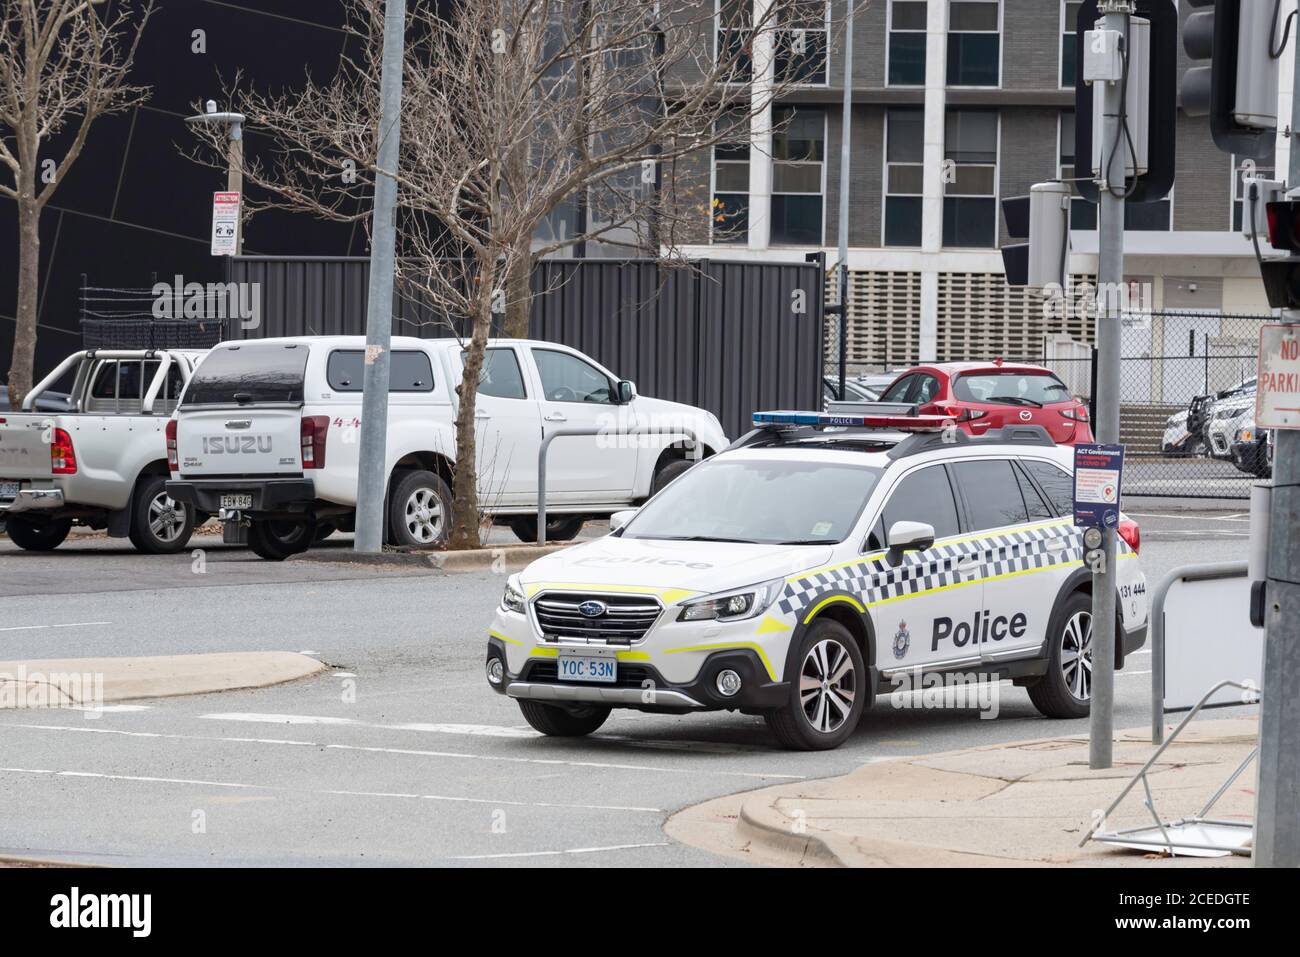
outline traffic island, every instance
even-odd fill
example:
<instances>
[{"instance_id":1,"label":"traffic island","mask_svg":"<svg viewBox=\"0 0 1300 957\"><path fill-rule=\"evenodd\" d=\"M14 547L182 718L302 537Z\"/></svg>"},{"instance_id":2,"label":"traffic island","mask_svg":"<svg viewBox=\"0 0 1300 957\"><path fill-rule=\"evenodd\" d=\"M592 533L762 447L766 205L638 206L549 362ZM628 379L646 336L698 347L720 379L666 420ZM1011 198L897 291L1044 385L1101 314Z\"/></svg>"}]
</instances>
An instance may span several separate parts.
<instances>
[{"instance_id":1,"label":"traffic island","mask_svg":"<svg viewBox=\"0 0 1300 957\"><path fill-rule=\"evenodd\" d=\"M266 687L311 676L328 668L324 663L303 654L284 652L237 652L139 657L55 659L0 662L0 710L23 708L80 708L92 710L106 703Z\"/></svg>"},{"instance_id":2,"label":"traffic island","mask_svg":"<svg viewBox=\"0 0 1300 957\"><path fill-rule=\"evenodd\" d=\"M1089 842L1078 846L1100 815L1154 751L1147 729L1122 732L1116 737L1113 769L1089 770L1087 735L1052 738L871 763L843 777L782 785L720 799L678 812L664 826L673 839L725 856L773 866L841 867L1104 866L1246 866L1248 857L1175 858ZM1157 807L1165 820L1196 814L1256 744L1259 724L1251 718L1195 722L1173 743L1148 775ZM1242 776L1215 806L1215 818L1250 821L1254 811L1254 770ZM1106 823L1108 830L1154 823L1139 794L1131 794Z\"/></svg>"},{"instance_id":3,"label":"traffic island","mask_svg":"<svg viewBox=\"0 0 1300 957\"><path fill-rule=\"evenodd\" d=\"M450 551L438 551L387 547L378 554L360 554L348 549L312 550L289 557L288 561L425 568L449 572L487 571L511 572L520 570L539 558L579 543L566 542L542 546L530 545L502 546Z\"/></svg>"}]
</instances>

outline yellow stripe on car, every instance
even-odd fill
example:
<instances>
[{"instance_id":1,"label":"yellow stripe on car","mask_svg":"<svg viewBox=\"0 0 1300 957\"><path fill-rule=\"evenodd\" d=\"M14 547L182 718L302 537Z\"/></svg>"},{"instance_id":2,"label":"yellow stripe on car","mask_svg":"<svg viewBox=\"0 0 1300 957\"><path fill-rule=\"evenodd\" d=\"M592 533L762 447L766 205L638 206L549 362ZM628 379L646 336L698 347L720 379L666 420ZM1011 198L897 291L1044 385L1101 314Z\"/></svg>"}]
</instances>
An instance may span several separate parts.
<instances>
[{"instance_id":1,"label":"yellow stripe on car","mask_svg":"<svg viewBox=\"0 0 1300 957\"><path fill-rule=\"evenodd\" d=\"M777 676L763 648L755 642L738 642L729 643L698 645L664 650L664 654L692 652L745 649L753 650L758 654L769 676L773 681L777 681Z\"/></svg>"},{"instance_id":2,"label":"yellow stripe on car","mask_svg":"<svg viewBox=\"0 0 1300 957\"><path fill-rule=\"evenodd\" d=\"M858 601L846 595L835 595L822 600L813 607L804 620L804 624L809 623L822 609L828 605L838 603L848 603L860 613L865 612L866 608Z\"/></svg>"},{"instance_id":3,"label":"yellow stripe on car","mask_svg":"<svg viewBox=\"0 0 1300 957\"><path fill-rule=\"evenodd\" d=\"M489 630L489 636L507 643L515 645L523 645L523 642L515 639L510 638L493 630Z\"/></svg>"}]
</instances>

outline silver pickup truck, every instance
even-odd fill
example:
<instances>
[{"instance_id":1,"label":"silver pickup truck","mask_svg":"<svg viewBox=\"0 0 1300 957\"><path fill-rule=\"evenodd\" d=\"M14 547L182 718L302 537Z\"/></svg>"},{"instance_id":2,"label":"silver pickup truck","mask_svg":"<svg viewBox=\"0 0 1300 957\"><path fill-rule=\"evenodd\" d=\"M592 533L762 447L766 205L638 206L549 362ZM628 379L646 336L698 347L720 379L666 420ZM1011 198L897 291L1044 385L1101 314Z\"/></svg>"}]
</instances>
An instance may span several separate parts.
<instances>
[{"instance_id":1,"label":"silver pickup truck","mask_svg":"<svg viewBox=\"0 0 1300 957\"><path fill-rule=\"evenodd\" d=\"M175 553L185 548L198 518L194 508L174 502L163 487L168 478L166 425L183 389L205 351L183 350L88 350L72 354L34 388L19 411L0 411L0 519L10 539L23 549L51 551L64 541L74 524L106 530L111 537L128 537L139 551L150 553ZM42 408L41 396L72 376L65 412Z\"/></svg>"}]
</instances>

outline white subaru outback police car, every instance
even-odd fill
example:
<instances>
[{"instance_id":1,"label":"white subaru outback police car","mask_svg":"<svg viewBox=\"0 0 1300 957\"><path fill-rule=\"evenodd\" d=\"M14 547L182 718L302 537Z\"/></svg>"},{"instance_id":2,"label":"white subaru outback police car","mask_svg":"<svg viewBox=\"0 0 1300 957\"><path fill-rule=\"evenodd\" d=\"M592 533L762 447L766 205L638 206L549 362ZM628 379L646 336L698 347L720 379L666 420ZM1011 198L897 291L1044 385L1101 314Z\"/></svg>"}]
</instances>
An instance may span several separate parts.
<instances>
[{"instance_id":1,"label":"white subaru outback police car","mask_svg":"<svg viewBox=\"0 0 1300 957\"><path fill-rule=\"evenodd\" d=\"M759 413L754 431L686 472L636 510L615 515L611 535L545 556L510 578L489 632L486 669L491 688L516 699L528 723L547 735L580 736L598 730L614 706L664 714L727 709L763 715L783 746L827 750L846 740L875 696L931 673L956 672L1012 678L1048 718L1077 718L1088 714L1091 682L1091 579L1072 515L1072 450L1057 447L1039 426L1011 427L974 438L928 416ZM1145 642L1148 611L1137 526L1125 518L1119 530L1116 666Z\"/></svg>"}]
</instances>

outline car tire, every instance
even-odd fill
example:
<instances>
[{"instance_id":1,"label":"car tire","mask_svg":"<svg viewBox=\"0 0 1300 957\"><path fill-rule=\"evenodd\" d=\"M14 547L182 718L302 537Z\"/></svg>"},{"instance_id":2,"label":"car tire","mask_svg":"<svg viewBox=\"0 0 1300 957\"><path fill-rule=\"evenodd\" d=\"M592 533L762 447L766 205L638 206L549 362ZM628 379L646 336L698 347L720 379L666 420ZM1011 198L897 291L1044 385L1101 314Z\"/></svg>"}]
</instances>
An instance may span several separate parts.
<instances>
[{"instance_id":1,"label":"car tire","mask_svg":"<svg viewBox=\"0 0 1300 957\"><path fill-rule=\"evenodd\" d=\"M36 521L16 516L6 518L6 532L11 541L24 550L41 552L54 550L66 539L72 526L71 519L48 521Z\"/></svg>"},{"instance_id":2,"label":"car tire","mask_svg":"<svg viewBox=\"0 0 1300 957\"><path fill-rule=\"evenodd\" d=\"M400 547L436 549L445 547L451 529L452 497L450 490L437 474L423 469L395 473L388 502L389 542Z\"/></svg>"},{"instance_id":3,"label":"car tire","mask_svg":"<svg viewBox=\"0 0 1300 957\"><path fill-rule=\"evenodd\" d=\"M651 495L655 495L679 476L690 469L695 464L692 460L674 458L661 465L654 474L650 491Z\"/></svg>"},{"instance_id":4,"label":"car tire","mask_svg":"<svg viewBox=\"0 0 1300 957\"><path fill-rule=\"evenodd\" d=\"M527 723L537 731L547 736L564 737L579 737L591 734L602 726L610 714L611 708L592 704L571 708L565 708L520 698L517 703Z\"/></svg>"},{"instance_id":5,"label":"car tire","mask_svg":"<svg viewBox=\"0 0 1300 957\"><path fill-rule=\"evenodd\" d=\"M587 520L586 516L561 516L547 520L546 541L558 542L571 541L581 532ZM509 526L517 538L526 543L532 544L537 542L537 516L517 516L509 519Z\"/></svg>"},{"instance_id":6,"label":"car tire","mask_svg":"<svg viewBox=\"0 0 1300 957\"><path fill-rule=\"evenodd\" d=\"M334 524L328 523L317 524L313 539L313 545L320 544L337 531L339 530Z\"/></svg>"},{"instance_id":7,"label":"car tire","mask_svg":"<svg viewBox=\"0 0 1300 957\"><path fill-rule=\"evenodd\" d=\"M315 537L315 524L309 521L275 520L256 520L251 522L248 532L248 546L260 558L271 561L282 561L293 555L307 551Z\"/></svg>"},{"instance_id":8,"label":"car tire","mask_svg":"<svg viewBox=\"0 0 1300 957\"><path fill-rule=\"evenodd\" d=\"M136 549L145 554L175 554L185 549L188 544L195 525L195 514L192 506L176 502L166 491L167 476L161 475L148 475L141 478L132 498L128 537Z\"/></svg>"},{"instance_id":9,"label":"car tire","mask_svg":"<svg viewBox=\"0 0 1300 957\"><path fill-rule=\"evenodd\" d=\"M1047 672L1042 678L1027 688L1032 704L1046 717L1056 719L1078 719L1088 716L1090 709L1091 675L1092 602L1090 594L1075 591L1054 612L1049 627L1048 640L1050 644Z\"/></svg>"},{"instance_id":10,"label":"car tire","mask_svg":"<svg viewBox=\"0 0 1300 957\"><path fill-rule=\"evenodd\" d=\"M820 619L806 630L792 659L793 674L789 683L789 702L785 708L764 715L769 727L784 748L804 751L834 749L842 744L856 729L871 690L868 686L869 676L859 644L844 626L830 619ZM847 692L849 699L847 709L843 704Z\"/></svg>"}]
</instances>

